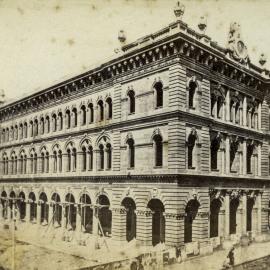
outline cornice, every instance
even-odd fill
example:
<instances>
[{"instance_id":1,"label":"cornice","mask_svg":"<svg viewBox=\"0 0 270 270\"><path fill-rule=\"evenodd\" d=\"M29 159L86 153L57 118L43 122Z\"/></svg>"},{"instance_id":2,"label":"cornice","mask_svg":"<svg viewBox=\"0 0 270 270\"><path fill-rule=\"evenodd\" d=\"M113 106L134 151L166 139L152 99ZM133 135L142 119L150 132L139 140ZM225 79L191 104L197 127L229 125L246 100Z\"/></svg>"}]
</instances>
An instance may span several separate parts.
<instances>
[{"instance_id":1,"label":"cornice","mask_svg":"<svg viewBox=\"0 0 270 270\"><path fill-rule=\"evenodd\" d=\"M9 117L13 117L14 112L24 112L34 107L36 108L41 104L47 104L52 101L62 100L64 96L71 95L78 95L78 92L83 92L87 89L91 91L96 85L100 85L108 81L112 83L117 82L117 79L130 72L136 71L140 68L146 66L150 63L156 64L160 60L167 61L168 57L184 56L195 61L195 65L200 64L209 68L210 72L214 71L225 76L229 82L231 81L234 86L236 81L252 89L258 89L262 92L270 79L266 79L258 72L262 73L263 69L257 68L253 65L249 65L249 69L227 58L224 50L209 38L194 31L181 21L177 21L169 26L169 34L164 36L160 33L167 33L166 28L151 36L155 38L148 44L144 44L129 52L128 51L120 56L97 67L96 68L33 94L10 104L5 105L0 108L0 118L5 119ZM254 70L250 69L254 67Z\"/></svg>"},{"instance_id":2,"label":"cornice","mask_svg":"<svg viewBox=\"0 0 270 270\"><path fill-rule=\"evenodd\" d=\"M47 177L49 176L39 177L32 175L31 177L7 178L2 177L0 180L0 184L3 183L7 184L14 183L46 183L90 183L99 184L99 183L111 185L135 183L140 184L176 184L177 186L194 187L209 187L210 189L219 188L226 188L230 187L233 188L242 185L245 187L261 189L268 188L270 187L270 179L265 177L248 178L241 176L236 177L230 176L213 176L208 173L198 175L194 174L190 175L178 173L180 174L159 174L155 175L153 174L135 175L127 174L99 176L74 176L62 175Z\"/></svg>"}]
</instances>

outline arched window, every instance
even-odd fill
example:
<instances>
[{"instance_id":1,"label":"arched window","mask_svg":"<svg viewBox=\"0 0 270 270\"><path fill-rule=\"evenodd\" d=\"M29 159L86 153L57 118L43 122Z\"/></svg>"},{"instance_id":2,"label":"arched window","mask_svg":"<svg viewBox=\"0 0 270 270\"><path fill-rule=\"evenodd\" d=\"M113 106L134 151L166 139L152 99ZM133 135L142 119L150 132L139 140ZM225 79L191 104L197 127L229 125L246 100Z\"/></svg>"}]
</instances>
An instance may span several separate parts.
<instances>
[{"instance_id":1,"label":"arched window","mask_svg":"<svg viewBox=\"0 0 270 270\"><path fill-rule=\"evenodd\" d=\"M34 131L33 133L34 130L33 121L30 121L30 137L33 137L34 135Z\"/></svg>"},{"instance_id":2,"label":"arched window","mask_svg":"<svg viewBox=\"0 0 270 270\"><path fill-rule=\"evenodd\" d=\"M24 124L24 138L27 138L28 134L28 126L26 121Z\"/></svg>"},{"instance_id":3,"label":"arched window","mask_svg":"<svg viewBox=\"0 0 270 270\"><path fill-rule=\"evenodd\" d=\"M127 97L128 95L128 100L129 112L130 114L135 113L135 95L134 91L130 90L132 91L129 91Z\"/></svg>"},{"instance_id":4,"label":"arched window","mask_svg":"<svg viewBox=\"0 0 270 270\"><path fill-rule=\"evenodd\" d=\"M87 157L86 148L84 147L82 147L82 171L86 171L87 165Z\"/></svg>"},{"instance_id":5,"label":"arched window","mask_svg":"<svg viewBox=\"0 0 270 270\"><path fill-rule=\"evenodd\" d=\"M30 173L32 174L34 171L34 166L33 168L34 164L34 158L33 154L30 154Z\"/></svg>"},{"instance_id":6,"label":"arched window","mask_svg":"<svg viewBox=\"0 0 270 270\"><path fill-rule=\"evenodd\" d=\"M128 139L127 143L128 147L128 167L130 168L134 168L135 166L135 153L134 140L132 139Z\"/></svg>"},{"instance_id":7,"label":"arched window","mask_svg":"<svg viewBox=\"0 0 270 270\"><path fill-rule=\"evenodd\" d=\"M197 137L196 132L195 130L192 130L188 137L187 144L187 165L188 169L194 169L196 168L195 164L196 164L195 158L196 150L195 152L196 148L195 145Z\"/></svg>"},{"instance_id":8,"label":"arched window","mask_svg":"<svg viewBox=\"0 0 270 270\"><path fill-rule=\"evenodd\" d=\"M89 146L88 151L88 158L89 156L88 161L88 170L93 170L93 150L92 146Z\"/></svg>"},{"instance_id":9,"label":"arched window","mask_svg":"<svg viewBox=\"0 0 270 270\"><path fill-rule=\"evenodd\" d=\"M18 127L19 126L15 125L14 132L14 139L17 140L18 138Z\"/></svg>"},{"instance_id":10,"label":"arched window","mask_svg":"<svg viewBox=\"0 0 270 270\"><path fill-rule=\"evenodd\" d=\"M26 174L27 172L27 155L25 155L24 158L24 164L23 173Z\"/></svg>"},{"instance_id":11,"label":"arched window","mask_svg":"<svg viewBox=\"0 0 270 270\"><path fill-rule=\"evenodd\" d=\"M188 96L188 104L189 108L190 108L194 109L195 107L195 97L197 86L196 82L192 81L189 83Z\"/></svg>"},{"instance_id":12,"label":"arched window","mask_svg":"<svg viewBox=\"0 0 270 270\"><path fill-rule=\"evenodd\" d=\"M235 172L237 171L236 164L236 162L237 164L236 159L238 148L238 142L233 142L232 140L230 147L230 170L231 172Z\"/></svg>"},{"instance_id":13,"label":"arched window","mask_svg":"<svg viewBox=\"0 0 270 270\"><path fill-rule=\"evenodd\" d=\"M58 124L59 122L58 126L58 130L61 131L63 128L63 116L62 112L59 112L58 115Z\"/></svg>"},{"instance_id":14,"label":"arched window","mask_svg":"<svg viewBox=\"0 0 270 270\"><path fill-rule=\"evenodd\" d=\"M23 139L23 125L22 122L19 126L19 139Z\"/></svg>"},{"instance_id":15,"label":"arched window","mask_svg":"<svg viewBox=\"0 0 270 270\"><path fill-rule=\"evenodd\" d=\"M53 153L53 172L57 172L57 153L55 150Z\"/></svg>"},{"instance_id":16,"label":"arched window","mask_svg":"<svg viewBox=\"0 0 270 270\"><path fill-rule=\"evenodd\" d=\"M73 127L77 127L77 109L75 108L72 109L73 121Z\"/></svg>"},{"instance_id":17,"label":"arched window","mask_svg":"<svg viewBox=\"0 0 270 270\"><path fill-rule=\"evenodd\" d=\"M155 135L153 139L154 143L154 152L155 162L155 166L162 166L163 164L163 146L162 137L159 135Z\"/></svg>"},{"instance_id":18,"label":"arched window","mask_svg":"<svg viewBox=\"0 0 270 270\"><path fill-rule=\"evenodd\" d=\"M240 124L240 104L238 101L235 105L235 123Z\"/></svg>"},{"instance_id":19,"label":"arched window","mask_svg":"<svg viewBox=\"0 0 270 270\"><path fill-rule=\"evenodd\" d=\"M222 112L223 105L224 101L222 96L219 96L217 100L217 116L218 118L222 118L223 117Z\"/></svg>"},{"instance_id":20,"label":"arched window","mask_svg":"<svg viewBox=\"0 0 270 270\"><path fill-rule=\"evenodd\" d=\"M112 100L110 97L106 99L107 114L107 119L112 119Z\"/></svg>"},{"instance_id":21,"label":"arched window","mask_svg":"<svg viewBox=\"0 0 270 270\"><path fill-rule=\"evenodd\" d=\"M66 127L68 130L71 126L71 117L70 110L66 110L66 116L65 114L66 120Z\"/></svg>"},{"instance_id":22,"label":"arched window","mask_svg":"<svg viewBox=\"0 0 270 270\"><path fill-rule=\"evenodd\" d=\"M60 149L58 152L58 164L59 172L62 172L62 152Z\"/></svg>"},{"instance_id":23,"label":"arched window","mask_svg":"<svg viewBox=\"0 0 270 270\"><path fill-rule=\"evenodd\" d=\"M14 161L14 174L17 174L17 156L15 156Z\"/></svg>"},{"instance_id":24,"label":"arched window","mask_svg":"<svg viewBox=\"0 0 270 270\"><path fill-rule=\"evenodd\" d=\"M81 125L86 125L86 108L83 104L81 107Z\"/></svg>"},{"instance_id":25,"label":"arched window","mask_svg":"<svg viewBox=\"0 0 270 270\"><path fill-rule=\"evenodd\" d=\"M71 152L69 148L67 151L67 171L70 172L71 170Z\"/></svg>"},{"instance_id":26,"label":"arched window","mask_svg":"<svg viewBox=\"0 0 270 270\"><path fill-rule=\"evenodd\" d=\"M72 158L73 162L72 163L72 167L73 171L76 171L77 165L77 152L75 148L73 148L72 153Z\"/></svg>"},{"instance_id":27,"label":"arched window","mask_svg":"<svg viewBox=\"0 0 270 270\"><path fill-rule=\"evenodd\" d=\"M50 120L49 116L46 116L46 133L50 133Z\"/></svg>"},{"instance_id":28,"label":"arched window","mask_svg":"<svg viewBox=\"0 0 270 270\"><path fill-rule=\"evenodd\" d=\"M212 140L211 145L211 170L217 170L218 168L218 152L220 145L220 139L217 137L216 137Z\"/></svg>"},{"instance_id":29,"label":"arched window","mask_svg":"<svg viewBox=\"0 0 270 270\"><path fill-rule=\"evenodd\" d=\"M157 82L154 86L154 88L156 99L156 108L162 107L163 105L163 86L161 82Z\"/></svg>"},{"instance_id":30,"label":"arched window","mask_svg":"<svg viewBox=\"0 0 270 270\"><path fill-rule=\"evenodd\" d=\"M99 147L99 168L100 170L104 170L104 147L105 146L101 145Z\"/></svg>"},{"instance_id":31,"label":"arched window","mask_svg":"<svg viewBox=\"0 0 270 270\"><path fill-rule=\"evenodd\" d=\"M111 144L107 144L106 146L107 160L107 168L109 171L112 167L112 151Z\"/></svg>"},{"instance_id":32,"label":"arched window","mask_svg":"<svg viewBox=\"0 0 270 270\"><path fill-rule=\"evenodd\" d=\"M49 154L50 153L46 152L46 167L45 170L47 174L49 171Z\"/></svg>"},{"instance_id":33,"label":"arched window","mask_svg":"<svg viewBox=\"0 0 270 270\"><path fill-rule=\"evenodd\" d=\"M11 159L11 174L15 173L14 172L14 156L12 156Z\"/></svg>"},{"instance_id":34,"label":"arched window","mask_svg":"<svg viewBox=\"0 0 270 270\"><path fill-rule=\"evenodd\" d=\"M89 123L93 123L94 121L94 110L93 105L91 102L88 106L89 110Z\"/></svg>"},{"instance_id":35,"label":"arched window","mask_svg":"<svg viewBox=\"0 0 270 270\"><path fill-rule=\"evenodd\" d=\"M45 124L44 119L45 118L41 117L40 122L40 133L42 136L45 132Z\"/></svg>"},{"instance_id":36,"label":"arched window","mask_svg":"<svg viewBox=\"0 0 270 270\"><path fill-rule=\"evenodd\" d=\"M41 173L44 173L45 171L45 155L42 151L41 156Z\"/></svg>"},{"instance_id":37,"label":"arched window","mask_svg":"<svg viewBox=\"0 0 270 270\"><path fill-rule=\"evenodd\" d=\"M56 132L57 130L57 117L55 113L54 115L53 113L52 118L53 132Z\"/></svg>"},{"instance_id":38,"label":"arched window","mask_svg":"<svg viewBox=\"0 0 270 270\"><path fill-rule=\"evenodd\" d=\"M216 103L216 97L214 93L212 93L211 96L211 116L215 117Z\"/></svg>"},{"instance_id":39,"label":"arched window","mask_svg":"<svg viewBox=\"0 0 270 270\"><path fill-rule=\"evenodd\" d=\"M37 136L38 134L39 128L38 124L38 120L36 118L34 121L34 136Z\"/></svg>"},{"instance_id":40,"label":"arched window","mask_svg":"<svg viewBox=\"0 0 270 270\"><path fill-rule=\"evenodd\" d=\"M37 155L35 152L34 157L34 167L33 165L34 169L34 172L36 175L37 171Z\"/></svg>"},{"instance_id":41,"label":"arched window","mask_svg":"<svg viewBox=\"0 0 270 270\"><path fill-rule=\"evenodd\" d=\"M103 121L104 119L104 110L103 101L101 100L99 100L98 103L99 119L99 121Z\"/></svg>"},{"instance_id":42,"label":"arched window","mask_svg":"<svg viewBox=\"0 0 270 270\"><path fill-rule=\"evenodd\" d=\"M9 128L7 128L6 131L6 142L10 141L9 140L9 134L10 136L9 132Z\"/></svg>"},{"instance_id":43,"label":"arched window","mask_svg":"<svg viewBox=\"0 0 270 270\"><path fill-rule=\"evenodd\" d=\"M12 126L10 130L10 137L12 141L14 138L14 127Z\"/></svg>"},{"instance_id":44,"label":"arched window","mask_svg":"<svg viewBox=\"0 0 270 270\"><path fill-rule=\"evenodd\" d=\"M247 151L246 156L247 162L246 167L247 165L246 169L247 167L247 173L250 174L252 173L252 154L253 156L254 145L252 144L248 144L247 147Z\"/></svg>"}]
</instances>

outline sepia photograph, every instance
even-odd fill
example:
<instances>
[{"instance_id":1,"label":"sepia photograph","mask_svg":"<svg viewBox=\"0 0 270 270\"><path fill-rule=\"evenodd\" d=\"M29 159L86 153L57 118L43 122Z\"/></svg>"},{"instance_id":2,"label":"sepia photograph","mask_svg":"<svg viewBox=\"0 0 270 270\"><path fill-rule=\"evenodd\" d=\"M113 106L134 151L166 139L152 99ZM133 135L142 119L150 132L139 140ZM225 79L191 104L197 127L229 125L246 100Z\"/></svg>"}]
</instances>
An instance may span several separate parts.
<instances>
[{"instance_id":1,"label":"sepia photograph","mask_svg":"<svg viewBox=\"0 0 270 270\"><path fill-rule=\"evenodd\" d=\"M267 29L270 25L270 0L0 0L0 249L0 270L252 270L270 270L270 66L268 59L270 52L270 36Z\"/></svg>"}]
</instances>

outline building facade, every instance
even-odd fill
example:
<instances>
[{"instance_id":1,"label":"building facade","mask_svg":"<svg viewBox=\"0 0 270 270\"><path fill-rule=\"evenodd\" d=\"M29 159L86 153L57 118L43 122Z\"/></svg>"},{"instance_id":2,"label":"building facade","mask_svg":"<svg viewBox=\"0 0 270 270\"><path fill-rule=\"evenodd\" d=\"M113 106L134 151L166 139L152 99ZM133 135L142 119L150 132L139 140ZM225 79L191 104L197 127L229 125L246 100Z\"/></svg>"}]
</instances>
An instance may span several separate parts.
<instances>
[{"instance_id":1,"label":"building facade","mask_svg":"<svg viewBox=\"0 0 270 270\"><path fill-rule=\"evenodd\" d=\"M270 99L268 92L270 86L269 73L263 66L265 59L261 59L261 67L253 65L249 60L244 42L240 38L239 25L232 24L227 48L223 48L202 32L193 30L180 19L164 29L122 47L122 51L112 60L85 73L11 103L4 104L0 107L1 131L0 155L1 161L0 191L1 195L0 219L5 222L10 221L16 213L16 218L22 222L45 226L52 222L55 229L72 230L83 233L100 234L120 243L134 239L147 246L163 243L167 246L181 246L194 253L197 247L215 247L227 239L236 239L244 235L260 236L269 230L270 177L269 150L270 135L269 114Z\"/></svg>"}]
</instances>

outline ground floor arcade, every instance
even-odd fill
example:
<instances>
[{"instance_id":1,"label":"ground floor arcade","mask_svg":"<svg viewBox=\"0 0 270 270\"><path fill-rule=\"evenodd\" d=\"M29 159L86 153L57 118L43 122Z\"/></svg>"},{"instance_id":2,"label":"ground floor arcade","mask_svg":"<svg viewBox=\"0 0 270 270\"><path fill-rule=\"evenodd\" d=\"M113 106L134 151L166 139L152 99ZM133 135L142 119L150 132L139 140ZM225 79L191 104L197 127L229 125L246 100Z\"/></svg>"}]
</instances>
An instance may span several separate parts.
<instances>
[{"instance_id":1,"label":"ground floor arcade","mask_svg":"<svg viewBox=\"0 0 270 270\"><path fill-rule=\"evenodd\" d=\"M63 240L69 241L66 232L72 232L97 235L121 242L127 242L135 239L144 245L151 246L163 243L167 246L191 246L211 244L215 246L219 245L223 240L240 237L242 235L256 236L265 230L266 219L268 219L268 207L262 206L263 190L259 189L230 189L208 188L171 187L164 185L153 189L147 185L138 187L125 185L113 187L104 185L90 185L82 188L80 185L68 187L64 186L43 185L42 187L27 185L23 186L9 185L3 185L1 190L0 219L5 222L9 222L15 218L17 222L30 223L62 230L63 234Z\"/></svg>"}]
</instances>

